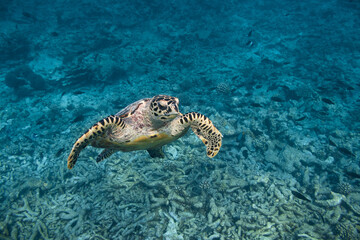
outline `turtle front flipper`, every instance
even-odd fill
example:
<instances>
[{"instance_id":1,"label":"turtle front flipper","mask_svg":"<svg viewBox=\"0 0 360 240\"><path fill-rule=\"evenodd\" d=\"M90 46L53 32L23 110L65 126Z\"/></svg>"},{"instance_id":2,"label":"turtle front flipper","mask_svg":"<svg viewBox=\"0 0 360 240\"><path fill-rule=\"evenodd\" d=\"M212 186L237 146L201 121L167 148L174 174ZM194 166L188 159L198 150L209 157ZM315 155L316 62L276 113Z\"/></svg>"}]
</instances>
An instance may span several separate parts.
<instances>
[{"instance_id":1,"label":"turtle front flipper","mask_svg":"<svg viewBox=\"0 0 360 240\"><path fill-rule=\"evenodd\" d=\"M222 143L222 135L218 129L214 126L210 119L203 115L195 112L191 112L184 115L179 119L180 124L185 125L190 125L194 133L200 138L207 148L207 156L211 158L215 156L219 151L221 147Z\"/></svg>"},{"instance_id":2,"label":"turtle front flipper","mask_svg":"<svg viewBox=\"0 0 360 240\"><path fill-rule=\"evenodd\" d=\"M67 161L67 165L69 169L73 168L82 149L83 149L90 144L97 138L102 136L106 133L109 128L113 128L114 127L122 129L126 127L124 122L120 117L116 116L109 116L100 121L95 124L82 135L75 143L70 153Z\"/></svg>"}]
</instances>

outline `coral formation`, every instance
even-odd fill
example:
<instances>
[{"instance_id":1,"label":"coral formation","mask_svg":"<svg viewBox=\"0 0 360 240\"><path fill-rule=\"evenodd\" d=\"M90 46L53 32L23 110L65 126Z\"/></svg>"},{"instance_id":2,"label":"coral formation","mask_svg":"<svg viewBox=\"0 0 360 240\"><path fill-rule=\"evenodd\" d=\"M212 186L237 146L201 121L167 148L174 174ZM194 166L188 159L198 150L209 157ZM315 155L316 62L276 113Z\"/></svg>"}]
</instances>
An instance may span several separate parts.
<instances>
[{"instance_id":1,"label":"coral formation","mask_svg":"<svg viewBox=\"0 0 360 240\"><path fill-rule=\"evenodd\" d=\"M336 189L337 192L341 194L346 196L347 195L352 192L352 188L350 184L345 182L340 182L342 183L337 184Z\"/></svg>"},{"instance_id":2,"label":"coral formation","mask_svg":"<svg viewBox=\"0 0 360 240\"><path fill-rule=\"evenodd\" d=\"M2 146L0 166L0 239L192 239L245 239L360 239L360 193L358 189L360 174L359 71L360 41L359 24L359 1L240 1L201 0L193 1L66 1L2 0L0 4L0 80L1 102L0 141ZM99 164L92 158L98 154L96 149L85 149L76 169L66 170L66 158L76 137L85 131L87 125L96 122L130 103L157 94L168 94L179 98L182 112L198 111L207 115L224 135L222 150L213 160L204 155L202 144L192 133L164 147L165 159L150 158L145 151L119 153Z\"/></svg>"}]
</instances>

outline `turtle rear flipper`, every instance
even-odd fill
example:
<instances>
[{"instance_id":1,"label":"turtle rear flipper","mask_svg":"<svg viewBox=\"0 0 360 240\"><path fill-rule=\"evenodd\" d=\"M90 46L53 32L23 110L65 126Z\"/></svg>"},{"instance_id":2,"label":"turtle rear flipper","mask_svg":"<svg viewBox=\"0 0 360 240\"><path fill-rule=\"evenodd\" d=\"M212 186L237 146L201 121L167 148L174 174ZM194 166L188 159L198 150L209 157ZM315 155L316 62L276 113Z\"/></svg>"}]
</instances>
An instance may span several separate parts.
<instances>
[{"instance_id":1,"label":"turtle rear flipper","mask_svg":"<svg viewBox=\"0 0 360 240\"><path fill-rule=\"evenodd\" d=\"M96 161L97 163L109 157L116 152L118 152L118 150L112 149L105 149L97 156Z\"/></svg>"},{"instance_id":2,"label":"turtle rear flipper","mask_svg":"<svg viewBox=\"0 0 360 240\"><path fill-rule=\"evenodd\" d=\"M165 156L164 152L163 151L162 147L158 147L160 148L153 149L149 149L147 150L151 158L164 158Z\"/></svg>"},{"instance_id":3,"label":"turtle rear flipper","mask_svg":"<svg viewBox=\"0 0 360 240\"><path fill-rule=\"evenodd\" d=\"M195 112L191 112L184 115L179 120L181 124L190 125L194 133L200 138L207 148L207 156L211 158L215 156L219 151L221 147L222 143L222 135L218 129L214 126L210 119L203 115Z\"/></svg>"},{"instance_id":4,"label":"turtle rear flipper","mask_svg":"<svg viewBox=\"0 0 360 240\"><path fill-rule=\"evenodd\" d=\"M82 135L75 143L70 153L67 161L67 165L69 169L73 168L82 149L83 149L90 144L97 138L102 136L106 133L109 128L113 128L114 127L122 129L126 126L124 122L120 117L116 116L109 116L100 121L95 124Z\"/></svg>"}]
</instances>

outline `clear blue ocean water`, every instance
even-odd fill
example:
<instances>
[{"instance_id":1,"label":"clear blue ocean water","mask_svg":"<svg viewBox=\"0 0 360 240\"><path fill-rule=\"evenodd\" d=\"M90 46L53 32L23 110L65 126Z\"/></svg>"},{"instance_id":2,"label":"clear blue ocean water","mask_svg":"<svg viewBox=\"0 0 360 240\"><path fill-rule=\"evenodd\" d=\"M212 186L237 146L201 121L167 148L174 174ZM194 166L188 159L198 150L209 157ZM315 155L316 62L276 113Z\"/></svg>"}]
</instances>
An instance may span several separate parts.
<instances>
[{"instance_id":1,"label":"clear blue ocean water","mask_svg":"<svg viewBox=\"0 0 360 240\"><path fill-rule=\"evenodd\" d=\"M261 239L332 239L351 240L360 239L360 0L307 0L303 1L281 0L270 1L258 0L133 1L0 0L0 7L0 144L0 239L108 239L184 240ZM190 127L201 128L200 121L192 119L182 137L162 147L164 157L160 159L158 150L152 152L153 157L145 150L117 152L97 164L96 160L102 149L90 146L83 148L74 169L67 169L67 160L75 142L97 122L131 105L131 110L118 114L126 124L125 130L112 124L78 149L106 140L111 149L119 137L139 147L139 142L129 138L134 134L154 141L163 133L179 126L175 120L159 124L146 121L151 104L130 105L139 100L163 94L179 99L178 109L182 114L197 112L209 118L222 135L222 145L216 157L208 158L206 147ZM128 129L127 135L115 136ZM203 141L216 141L210 136ZM201 134L209 130L203 125ZM158 134L154 139L150 132Z\"/></svg>"}]
</instances>

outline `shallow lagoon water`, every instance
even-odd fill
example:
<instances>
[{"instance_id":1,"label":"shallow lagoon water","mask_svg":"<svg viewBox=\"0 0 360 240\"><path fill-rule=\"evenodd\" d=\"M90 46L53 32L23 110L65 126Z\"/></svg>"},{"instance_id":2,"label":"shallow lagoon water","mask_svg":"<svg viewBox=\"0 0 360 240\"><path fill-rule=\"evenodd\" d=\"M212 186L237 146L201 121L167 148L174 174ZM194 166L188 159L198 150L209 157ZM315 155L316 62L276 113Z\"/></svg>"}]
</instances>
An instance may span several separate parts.
<instances>
[{"instance_id":1,"label":"shallow lagoon water","mask_svg":"<svg viewBox=\"0 0 360 240\"><path fill-rule=\"evenodd\" d=\"M360 239L360 168L359 164L360 122L360 2L355 0L310 1L151 1L31 1L5 0L0 2L0 68L1 104L0 141L2 145L0 168L0 239L303 239ZM75 140L92 125L106 116L116 113L131 103L158 94L166 94L180 98L180 112L185 113L195 111L207 115L224 136L222 149L214 159L207 158L203 143L190 130L184 137L164 147L165 159L150 158L146 151L117 153L100 163L94 161L101 150L89 147L83 150L74 169L66 169L67 157Z\"/></svg>"}]
</instances>

